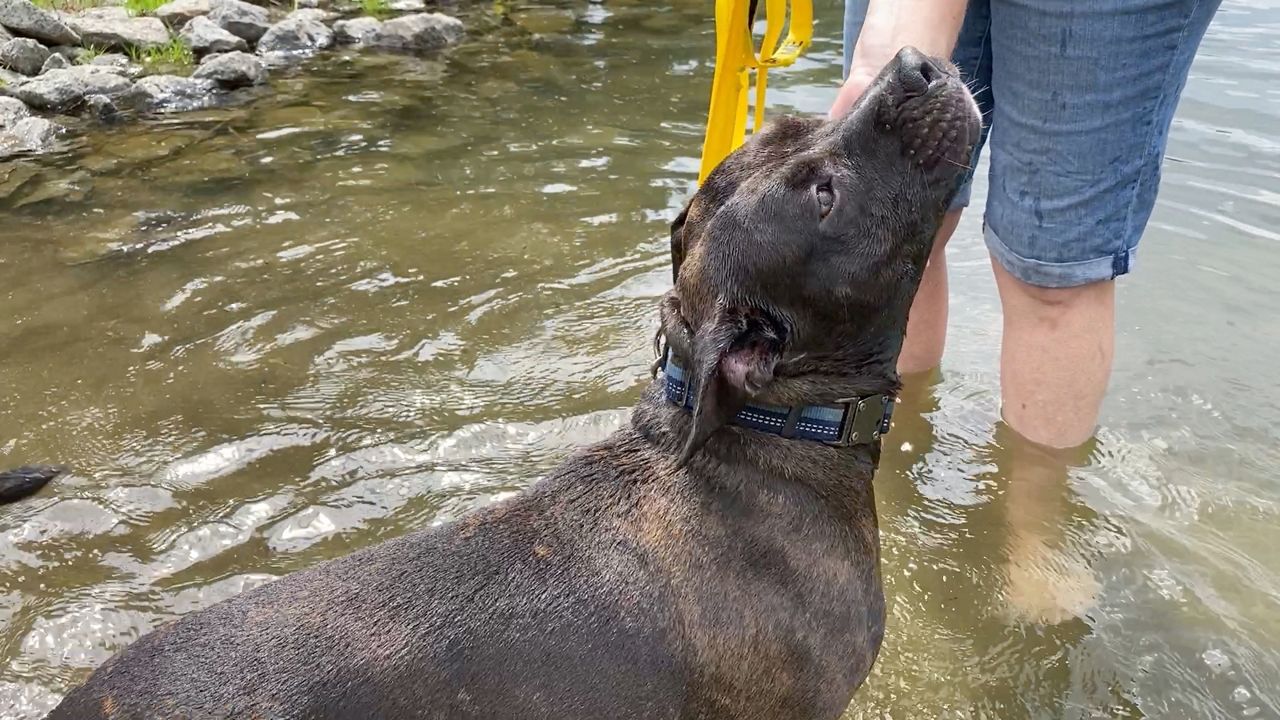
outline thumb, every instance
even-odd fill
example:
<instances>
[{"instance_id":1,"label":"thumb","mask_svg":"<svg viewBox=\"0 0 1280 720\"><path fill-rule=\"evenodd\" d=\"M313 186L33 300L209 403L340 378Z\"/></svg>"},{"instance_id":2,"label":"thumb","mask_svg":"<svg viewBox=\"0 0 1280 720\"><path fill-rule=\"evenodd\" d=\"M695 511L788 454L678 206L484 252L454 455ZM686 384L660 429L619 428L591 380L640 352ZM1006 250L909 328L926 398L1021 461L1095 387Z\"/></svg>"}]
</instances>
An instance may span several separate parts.
<instances>
[{"instance_id":1,"label":"thumb","mask_svg":"<svg viewBox=\"0 0 1280 720\"><path fill-rule=\"evenodd\" d=\"M833 120L841 117L850 111L865 91L869 84L869 79L864 77L859 73L852 73L842 85L828 114L828 118Z\"/></svg>"}]
</instances>

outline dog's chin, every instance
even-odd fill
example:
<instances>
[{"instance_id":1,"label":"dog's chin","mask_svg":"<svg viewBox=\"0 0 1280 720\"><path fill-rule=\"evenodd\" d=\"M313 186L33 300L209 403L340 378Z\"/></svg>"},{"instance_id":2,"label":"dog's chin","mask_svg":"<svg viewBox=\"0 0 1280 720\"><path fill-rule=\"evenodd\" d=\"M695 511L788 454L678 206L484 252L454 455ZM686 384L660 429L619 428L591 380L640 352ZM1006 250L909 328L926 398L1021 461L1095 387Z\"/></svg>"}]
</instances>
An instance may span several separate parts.
<instances>
[{"instance_id":1,"label":"dog's chin","mask_svg":"<svg viewBox=\"0 0 1280 720\"><path fill-rule=\"evenodd\" d=\"M972 95L956 80L944 92L910 101L904 105L900 114L900 130L904 155L909 163L922 168L932 176L943 180L958 175L968 167L972 151L980 132L980 115Z\"/></svg>"}]
</instances>

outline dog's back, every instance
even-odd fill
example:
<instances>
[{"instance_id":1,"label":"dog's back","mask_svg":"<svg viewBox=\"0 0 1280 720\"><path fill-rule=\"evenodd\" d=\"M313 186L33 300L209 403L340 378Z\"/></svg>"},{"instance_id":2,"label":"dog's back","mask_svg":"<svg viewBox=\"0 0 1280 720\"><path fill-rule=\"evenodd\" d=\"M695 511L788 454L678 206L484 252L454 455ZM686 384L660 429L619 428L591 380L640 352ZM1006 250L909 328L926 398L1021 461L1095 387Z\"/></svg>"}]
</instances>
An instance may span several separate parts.
<instances>
[{"instance_id":1,"label":"dog's back","mask_svg":"<svg viewBox=\"0 0 1280 720\"><path fill-rule=\"evenodd\" d=\"M715 718L820 717L844 707L851 674L865 676L873 656L857 649L878 645L883 607L873 553L838 550L847 562L818 553L845 582L819 581L840 611L828 619L805 612L811 598L796 561L812 562L813 551L769 541L769 525L801 518L774 518L751 530L751 517L764 510L748 497L730 507L707 508L708 497L670 468L634 430L627 429L604 443L581 452L530 492L435 531L416 533L284 578L156 630L109 661L50 715L50 720L148 718L484 718L488 719ZM831 540L819 532L804 539L822 545Z\"/></svg>"},{"instance_id":2,"label":"dog's back","mask_svg":"<svg viewBox=\"0 0 1280 720\"><path fill-rule=\"evenodd\" d=\"M654 717L671 717L678 702L679 660L671 655L671 623L656 596L663 590L637 581L645 574L637 550L606 529L604 498L570 476L433 532L415 533L277 581L159 629L137 641L66 698L50 719L163 717L370 718L539 718L553 708L576 708L581 718L608 718L661 698L667 707L654 708ZM614 484L619 480L606 466L577 464L580 474L592 473L594 483ZM576 490L578 498L564 497L565 488Z\"/></svg>"}]
</instances>

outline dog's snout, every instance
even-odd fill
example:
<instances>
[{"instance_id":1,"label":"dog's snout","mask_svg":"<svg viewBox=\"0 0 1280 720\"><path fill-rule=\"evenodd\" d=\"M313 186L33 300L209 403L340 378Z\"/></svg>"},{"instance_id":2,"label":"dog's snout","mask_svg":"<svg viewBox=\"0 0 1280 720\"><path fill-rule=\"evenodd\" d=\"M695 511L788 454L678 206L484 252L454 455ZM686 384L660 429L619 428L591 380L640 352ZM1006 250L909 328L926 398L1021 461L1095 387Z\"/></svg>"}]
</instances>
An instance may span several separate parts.
<instances>
[{"instance_id":1,"label":"dog's snout","mask_svg":"<svg viewBox=\"0 0 1280 720\"><path fill-rule=\"evenodd\" d=\"M931 85L946 79L947 74L934 63L932 59L926 57L919 70L923 78Z\"/></svg>"},{"instance_id":2,"label":"dog's snout","mask_svg":"<svg viewBox=\"0 0 1280 720\"><path fill-rule=\"evenodd\" d=\"M981 117L971 94L964 84L956 67L946 59L929 56L909 45L901 49L883 71L874 88L875 124L883 131L897 136L903 156L913 165L934 173L963 169L968 166L973 144L980 135Z\"/></svg>"},{"instance_id":3,"label":"dog's snout","mask_svg":"<svg viewBox=\"0 0 1280 720\"><path fill-rule=\"evenodd\" d=\"M905 99L924 95L933 84L946 81L948 74L940 68L926 55L913 47L904 47L898 54L897 59L898 63L897 74Z\"/></svg>"}]
</instances>

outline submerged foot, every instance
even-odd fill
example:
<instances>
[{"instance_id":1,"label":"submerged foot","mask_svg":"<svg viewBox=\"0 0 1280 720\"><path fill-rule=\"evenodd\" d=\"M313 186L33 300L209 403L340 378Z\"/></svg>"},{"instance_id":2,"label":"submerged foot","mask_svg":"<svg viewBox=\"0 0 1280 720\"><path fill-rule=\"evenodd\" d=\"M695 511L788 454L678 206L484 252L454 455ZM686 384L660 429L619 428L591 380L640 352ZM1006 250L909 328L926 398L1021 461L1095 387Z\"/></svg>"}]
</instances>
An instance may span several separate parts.
<instances>
[{"instance_id":1,"label":"submerged foot","mask_svg":"<svg viewBox=\"0 0 1280 720\"><path fill-rule=\"evenodd\" d=\"M1048 625L1056 625L1084 615L1095 606L1100 589L1100 584L1090 567L1083 561L1046 546L1038 540L1015 541L1006 569L1005 612L1010 620Z\"/></svg>"}]
</instances>

